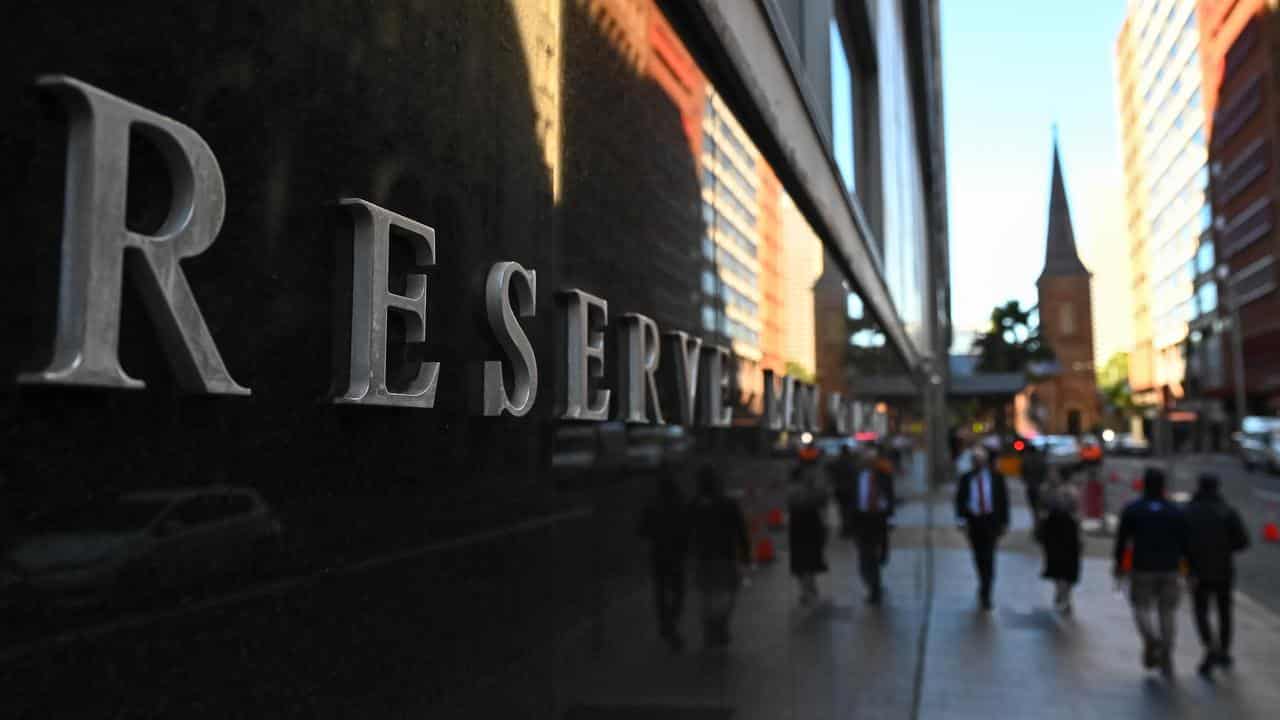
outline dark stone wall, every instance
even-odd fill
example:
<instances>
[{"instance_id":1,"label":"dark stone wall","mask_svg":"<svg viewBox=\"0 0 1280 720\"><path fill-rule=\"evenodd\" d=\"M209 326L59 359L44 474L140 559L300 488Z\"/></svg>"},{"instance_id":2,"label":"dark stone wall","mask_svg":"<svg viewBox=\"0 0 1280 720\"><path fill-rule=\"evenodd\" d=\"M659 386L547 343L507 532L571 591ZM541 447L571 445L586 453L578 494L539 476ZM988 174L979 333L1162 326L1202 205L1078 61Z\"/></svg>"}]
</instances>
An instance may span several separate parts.
<instances>
[{"instance_id":1,"label":"dark stone wall","mask_svg":"<svg viewBox=\"0 0 1280 720\"><path fill-rule=\"evenodd\" d=\"M6 258L0 266L0 474L0 532L8 546L36 532L49 511L131 492L224 484L257 489L284 528L269 561L172 588L134 577L120 596L75 610L0 600L7 630L0 642L0 688L9 717L391 716L447 707L460 716L476 716L468 698L483 698L485 710L521 717L548 716L557 702L552 660L561 639L590 622L615 588L635 585L646 560L634 534L636 512L652 490L654 472L626 468L627 429L614 424L587 430L597 461L585 470L560 469L553 461L566 434L551 414L564 372L555 365L555 290L574 286L609 299L611 318L629 310L651 314L664 329L698 330L698 177L678 111L655 83L630 69L575 1L565 0L562 194L558 204L537 137L530 78L508 2L372 2L314 1L205 4L27 2L8 10L0 35L9 59L1 66L0 187ZM193 397L179 392L136 289L126 280L120 353L125 370L149 385L142 392L17 386L15 375L47 364L54 336L67 126L63 112L32 84L41 73L65 73L186 124L210 143L226 180L228 209L218 241L182 266L230 373L254 392L250 398ZM351 223L333 204L346 196L361 197L437 229L437 266L428 269L427 343L406 345L402 327L393 323L395 370L405 376L423 359L443 363L435 410L340 407L330 403L335 362L346 354ZM480 362L503 357L485 325L481 290L487 268L498 260L516 260L538 272L537 317L522 321L539 356L541 384L534 414L522 419L477 417ZM142 225L165 212L166 183L140 144L130 185L130 218ZM672 469L682 477L711 454L697 451ZM411 262L397 247L392 262L401 271ZM698 447L726 447L701 436Z\"/></svg>"}]
</instances>

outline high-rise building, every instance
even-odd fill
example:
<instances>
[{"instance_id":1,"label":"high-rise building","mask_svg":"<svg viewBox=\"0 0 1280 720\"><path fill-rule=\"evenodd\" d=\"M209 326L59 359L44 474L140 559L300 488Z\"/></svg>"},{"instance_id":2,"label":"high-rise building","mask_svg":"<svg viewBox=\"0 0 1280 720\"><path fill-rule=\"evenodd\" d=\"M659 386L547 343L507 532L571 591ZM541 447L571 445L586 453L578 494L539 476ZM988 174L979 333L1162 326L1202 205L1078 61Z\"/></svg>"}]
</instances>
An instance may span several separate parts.
<instances>
[{"instance_id":1,"label":"high-rise building","mask_svg":"<svg viewBox=\"0 0 1280 720\"><path fill-rule=\"evenodd\" d=\"M1235 410L1237 417L1250 411L1273 411L1280 388L1280 293L1276 293L1277 284L1276 259L1280 253L1274 218L1278 190L1275 154L1279 124L1275 112L1276 52L1280 49L1275 0L1241 0L1231 3L1202 0L1199 5L1209 148L1210 179L1215 245L1203 247L1194 269L1204 283L1199 292L1202 308L1211 309L1222 303L1221 317L1201 330L1200 356L1206 388ZM1232 308L1237 306L1246 408L1235 408L1236 387ZM1225 269L1224 284L1215 290L1215 264Z\"/></svg>"},{"instance_id":2,"label":"high-rise building","mask_svg":"<svg viewBox=\"0 0 1280 720\"><path fill-rule=\"evenodd\" d=\"M1200 37L1194 0L1131 0L1116 43L1117 77L1126 182L1126 199L1133 280L1135 345L1130 360L1130 380L1136 402L1164 409L1176 407L1188 396L1185 380L1185 345L1191 325L1200 317L1193 261L1209 239L1210 214L1206 192L1208 178L1199 46Z\"/></svg>"}]
</instances>

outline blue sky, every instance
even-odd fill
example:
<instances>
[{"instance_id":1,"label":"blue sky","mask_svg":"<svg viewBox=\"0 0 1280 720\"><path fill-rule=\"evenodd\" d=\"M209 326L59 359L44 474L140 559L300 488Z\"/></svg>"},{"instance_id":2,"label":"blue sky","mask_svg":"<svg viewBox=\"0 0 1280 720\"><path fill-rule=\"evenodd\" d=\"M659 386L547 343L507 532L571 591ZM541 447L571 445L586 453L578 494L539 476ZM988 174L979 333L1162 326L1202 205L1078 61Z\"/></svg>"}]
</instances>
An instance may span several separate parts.
<instances>
[{"instance_id":1,"label":"blue sky","mask_svg":"<svg viewBox=\"0 0 1280 720\"><path fill-rule=\"evenodd\" d=\"M964 351L965 331L985 329L992 307L1009 299L1035 303L1035 282L1043 263L1050 172L1052 125L1057 124L1067 190L1077 241L1085 255L1092 239L1101 237L1107 223L1123 222L1111 208L1123 192L1117 109L1115 100L1113 46L1125 9L1124 0L1080 0L1068 3L1039 0L943 0L941 4L945 119L952 282L952 316L957 335L956 351Z\"/></svg>"}]
</instances>

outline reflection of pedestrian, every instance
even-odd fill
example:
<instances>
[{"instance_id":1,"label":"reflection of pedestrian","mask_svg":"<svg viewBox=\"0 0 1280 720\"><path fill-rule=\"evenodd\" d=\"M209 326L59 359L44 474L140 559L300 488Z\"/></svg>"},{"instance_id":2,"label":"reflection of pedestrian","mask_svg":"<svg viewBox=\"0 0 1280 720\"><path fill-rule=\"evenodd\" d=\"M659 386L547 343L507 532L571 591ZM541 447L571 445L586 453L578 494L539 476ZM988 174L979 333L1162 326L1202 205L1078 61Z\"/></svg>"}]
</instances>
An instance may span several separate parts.
<instances>
[{"instance_id":1,"label":"reflection of pedestrian","mask_svg":"<svg viewBox=\"0 0 1280 720\"><path fill-rule=\"evenodd\" d=\"M1009 511L1007 487L1003 476L989 468L989 457L985 448L974 446L969 453L973 468L957 484L955 507L956 517L964 522L979 580L979 601L984 610L992 608L992 591L995 575L995 547L1009 526Z\"/></svg>"},{"instance_id":2,"label":"reflection of pedestrian","mask_svg":"<svg viewBox=\"0 0 1280 720\"><path fill-rule=\"evenodd\" d=\"M878 467L872 454L868 453L863 457L860 470L857 475L856 493L853 503L853 521L858 548L860 573L868 592L868 603L875 605L881 601L882 593L881 568L888 560L888 521L893 512L895 504L893 477Z\"/></svg>"},{"instance_id":3,"label":"reflection of pedestrian","mask_svg":"<svg viewBox=\"0 0 1280 720\"><path fill-rule=\"evenodd\" d=\"M801 592L800 601L802 605L812 605L818 598L816 575L827 571L824 553L826 530L822 515L828 500L826 491L818 477L816 461L819 453L816 447L807 446L801 449L799 463L793 468L788 493L789 521L790 569L799 581Z\"/></svg>"},{"instance_id":4,"label":"reflection of pedestrian","mask_svg":"<svg viewBox=\"0 0 1280 720\"><path fill-rule=\"evenodd\" d=\"M1240 514L1226 502L1221 493L1217 476L1206 474L1200 476L1198 490L1186 510L1189 533L1189 567L1194 589L1194 611L1198 631L1205 649L1205 656L1199 668L1200 673L1208 677L1214 666L1229 667L1233 664L1230 651L1232 632L1234 569L1233 554L1248 548L1249 540ZM1218 632L1216 640L1209 619L1209 608L1211 600L1217 605Z\"/></svg>"},{"instance_id":5,"label":"reflection of pedestrian","mask_svg":"<svg viewBox=\"0 0 1280 720\"><path fill-rule=\"evenodd\" d=\"M702 613L705 645L710 648L727 646L730 640L729 626L737 590L740 583L739 565L748 561L749 543L745 521L737 503L724 495L719 477L713 467L705 466L698 473L698 493L691 505L690 515L692 548L695 565L695 580L702 597Z\"/></svg>"},{"instance_id":6,"label":"reflection of pedestrian","mask_svg":"<svg viewBox=\"0 0 1280 720\"><path fill-rule=\"evenodd\" d=\"M1188 529L1186 516L1164 497L1165 479L1164 473L1155 468L1148 468L1144 473L1143 497L1129 504L1122 513L1114 547L1115 574L1119 577L1123 571L1123 556L1132 542L1132 571L1130 597L1136 625L1144 643L1143 664L1148 669L1159 667L1166 678L1173 675L1172 661L1176 627L1175 612L1180 597L1179 566L1188 549ZM1153 610L1158 617L1158 624L1152 621Z\"/></svg>"},{"instance_id":7,"label":"reflection of pedestrian","mask_svg":"<svg viewBox=\"0 0 1280 720\"><path fill-rule=\"evenodd\" d=\"M659 481L657 495L645 510L641 518L640 533L649 540L652 577L660 635L677 651L683 648L684 643L679 631L679 624L685 593L685 560L689 536L689 513L677 484L670 475L663 475Z\"/></svg>"},{"instance_id":8,"label":"reflection of pedestrian","mask_svg":"<svg viewBox=\"0 0 1280 720\"><path fill-rule=\"evenodd\" d=\"M855 500L858 470L858 463L848 445L842 445L837 459L827 465L827 471L839 511L842 537L853 537L853 520L852 516Z\"/></svg>"},{"instance_id":9,"label":"reflection of pedestrian","mask_svg":"<svg viewBox=\"0 0 1280 720\"><path fill-rule=\"evenodd\" d=\"M1048 492L1045 498L1046 514L1037 526L1036 536L1042 545L1045 557L1044 578L1055 583L1055 609L1064 614L1072 613L1071 593L1073 586L1079 582L1081 563L1081 543L1079 523L1076 516L1077 501L1073 490L1065 483Z\"/></svg>"}]
</instances>

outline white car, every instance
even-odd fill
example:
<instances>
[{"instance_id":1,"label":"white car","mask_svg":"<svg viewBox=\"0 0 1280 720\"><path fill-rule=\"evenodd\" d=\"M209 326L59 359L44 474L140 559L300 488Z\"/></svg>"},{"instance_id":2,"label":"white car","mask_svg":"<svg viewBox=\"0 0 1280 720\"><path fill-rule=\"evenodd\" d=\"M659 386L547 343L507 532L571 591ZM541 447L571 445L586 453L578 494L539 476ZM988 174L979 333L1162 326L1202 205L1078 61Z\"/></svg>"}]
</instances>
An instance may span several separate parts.
<instances>
[{"instance_id":1,"label":"white car","mask_svg":"<svg viewBox=\"0 0 1280 720\"><path fill-rule=\"evenodd\" d=\"M277 549L282 527L258 492L249 488L211 486L132 493L112 500L56 511L36 518L29 533L20 536L4 554L5 570L12 575L12 590L41 604L70 607L108 603L124 591L133 594L187 585L227 572L252 569Z\"/></svg>"},{"instance_id":2,"label":"white car","mask_svg":"<svg viewBox=\"0 0 1280 720\"><path fill-rule=\"evenodd\" d=\"M1043 435L1031 439L1032 444L1045 453L1046 462L1051 465L1068 466L1078 465L1081 461L1081 447L1079 442L1075 437L1067 435Z\"/></svg>"}]
</instances>

